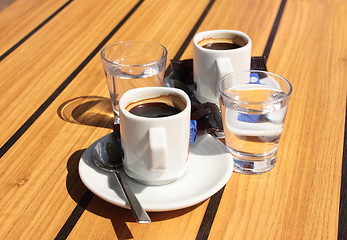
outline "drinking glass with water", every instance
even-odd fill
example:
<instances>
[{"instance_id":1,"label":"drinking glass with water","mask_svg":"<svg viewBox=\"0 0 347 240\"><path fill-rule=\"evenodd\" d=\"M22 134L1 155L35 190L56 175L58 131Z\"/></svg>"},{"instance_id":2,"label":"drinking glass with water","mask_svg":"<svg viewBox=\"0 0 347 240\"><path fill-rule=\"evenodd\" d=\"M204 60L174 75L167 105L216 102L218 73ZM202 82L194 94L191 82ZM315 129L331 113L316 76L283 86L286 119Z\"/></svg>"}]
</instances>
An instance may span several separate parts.
<instances>
[{"instance_id":1,"label":"drinking glass with water","mask_svg":"<svg viewBox=\"0 0 347 240\"><path fill-rule=\"evenodd\" d=\"M275 166L277 159L277 150L281 135L290 97L292 92L292 87L290 83L282 77L272 73L261 71L246 71L244 72L235 72L227 75L218 82L218 88L220 95L220 106L222 115L224 132L226 143L234 159L234 171L249 174L258 174L266 172L270 170Z\"/></svg>"}]
</instances>

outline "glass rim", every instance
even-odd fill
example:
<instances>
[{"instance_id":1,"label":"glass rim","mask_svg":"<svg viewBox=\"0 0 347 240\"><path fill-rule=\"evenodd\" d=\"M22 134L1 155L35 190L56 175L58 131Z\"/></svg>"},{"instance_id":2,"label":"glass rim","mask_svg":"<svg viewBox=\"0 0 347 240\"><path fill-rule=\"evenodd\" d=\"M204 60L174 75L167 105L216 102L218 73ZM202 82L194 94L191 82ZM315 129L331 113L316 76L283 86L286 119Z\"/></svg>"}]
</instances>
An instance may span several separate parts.
<instances>
[{"instance_id":1,"label":"glass rim","mask_svg":"<svg viewBox=\"0 0 347 240\"><path fill-rule=\"evenodd\" d=\"M153 65L155 65L166 60L168 52L165 46L159 43L154 41L140 40L129 40L127 41L120 41L112 43L106 46L102 49L100 53L102 60L108 63L116 65L123 67L143 67ZM108 60L104 55L105 51L106 51L110 48L116 45L127 44L133 44L135 43L139 43L154 44L160 47L164 50L164 52L163 56L159 59L155 61L150 62L145 64L123 64Z\"/></svg>"},{"instance_id":2,"label":"glass rim","mask_svg":"<svg viewBox=\"0 0 347 240\"><path fill-rule=\"evenodd\" d=\"M275 103L283 101L287 99L291 96L292 92L292 85L288 80L281 76L277 74L266 71L258 70L248 70L246 71L239 71L230 73L224 76L220 79L219 80L217 86L219 93L225 98L232 102L244 104L255 105L266 105L270 103ZM271 76L271 75L283 80L284 82L288 84L289 88L289 92L275 100L266 101L260 102L255 102L238 100L229 96L222 91L221 86L222 81L224 80L231 75L241 74L244 73L263 73Z\"/></svg>"}]
</instances>

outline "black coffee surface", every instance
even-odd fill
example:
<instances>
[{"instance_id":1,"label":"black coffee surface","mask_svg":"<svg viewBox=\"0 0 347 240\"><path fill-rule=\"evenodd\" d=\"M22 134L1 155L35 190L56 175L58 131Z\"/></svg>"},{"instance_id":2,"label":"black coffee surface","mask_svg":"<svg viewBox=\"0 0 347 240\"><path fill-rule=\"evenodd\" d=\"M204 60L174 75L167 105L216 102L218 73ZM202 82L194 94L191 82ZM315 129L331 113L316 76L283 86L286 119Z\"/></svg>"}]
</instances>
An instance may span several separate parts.
<instances>
[{"instance_id":1,"label":"black coffee surface","mask_svg":"<svg viewBox=\"0 0 347 240\"><path fill-rule=\"evenodd\" d=\"M170 116L176 114L180 112L180 110L164 103L158 102L154 102L150 103L146 103L140 104L132 108L131 108L129 112L135 115L140 116L152 118L165 117Z\"/></svg>"},{"instance_id":2,"label":"black coffee surface","mask_svg":"<svg viewBox=\"0 0 347 240\"><path fill-rule=\"evenodd\" d=\"M236 49L242 47L241 45L234 43L221 42L221 43L216 42L214 43L209 43L205 45L202 46L203 48L215 50L225 50Z\"/></svg>"}]
</instances>

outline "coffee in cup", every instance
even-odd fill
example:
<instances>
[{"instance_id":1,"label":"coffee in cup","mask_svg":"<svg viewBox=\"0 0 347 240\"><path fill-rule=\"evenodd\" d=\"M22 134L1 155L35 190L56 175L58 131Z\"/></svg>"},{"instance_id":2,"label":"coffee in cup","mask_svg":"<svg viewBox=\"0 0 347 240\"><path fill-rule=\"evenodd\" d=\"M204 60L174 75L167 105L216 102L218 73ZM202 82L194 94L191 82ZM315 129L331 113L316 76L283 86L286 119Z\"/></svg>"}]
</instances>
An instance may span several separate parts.
<instances>
[{"instance_id":1,"label":"coffee in cup","mask_svg":"<svg viewBox=\"0 0 347 240\"><path fill-rule=\"evenodd\" d=\"M243 38L239 37L234 37L236 38L210 38L204 39L198 42L198 45L204 48L214 50L227 50L236 49L246 45L247 43Z\"/></svg>"},{"instance_id":2,"label":"coffee in cup","mask_svg":"<svg viewBox=\"0 0 347 240\"><path fill-rule=\"evenodd\" d=\"M185 107L185 103L181 99L176 97L172 95L164 95L153 98L141 100L130 104L126 107L126 110L135 115L139 116L152 118L165 117L177 114L182 111Z\"/></svg>"}]
</instances>

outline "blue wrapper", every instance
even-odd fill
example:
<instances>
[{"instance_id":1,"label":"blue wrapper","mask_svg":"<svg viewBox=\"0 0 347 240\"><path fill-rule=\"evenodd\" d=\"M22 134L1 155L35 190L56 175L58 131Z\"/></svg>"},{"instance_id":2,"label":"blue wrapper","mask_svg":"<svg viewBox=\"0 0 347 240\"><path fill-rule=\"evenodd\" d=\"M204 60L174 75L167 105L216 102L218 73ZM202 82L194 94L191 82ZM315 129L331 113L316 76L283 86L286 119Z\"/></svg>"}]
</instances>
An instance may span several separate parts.
<instances>
[{"instance_id":1,"label":"blue wrapper","mask_svg":"<svg viewBox=\"0 0 347 240\"><path fill-rule=\"evenodd\" d=\"M251 73L250 75L250 79L249 83L252 84L261 84L259 76L257 73Z\"/></svg>"},{"instance_id":2,"label":"blue wrapper","mask_svg":"<svg viewBox=\"0 0 347 240\"><path fill-rule=\"evenodd\" d=\"M238 113L237 121L238 120L244 122L254 123L258 122L258 118L259 119L261 115L247 114L242 113Z\"/></svg>"},{"instance_id":3,"label":"blue wrapper","mask_svg":"<svg viewBox=\"0 0 347 240\"><path fill-rule=\"evenodd\" d=\"M191 120L190 123L190 143L194 143L196 139L197 133L197 121L195 120Z\"/></svg>"}]
</instances>

